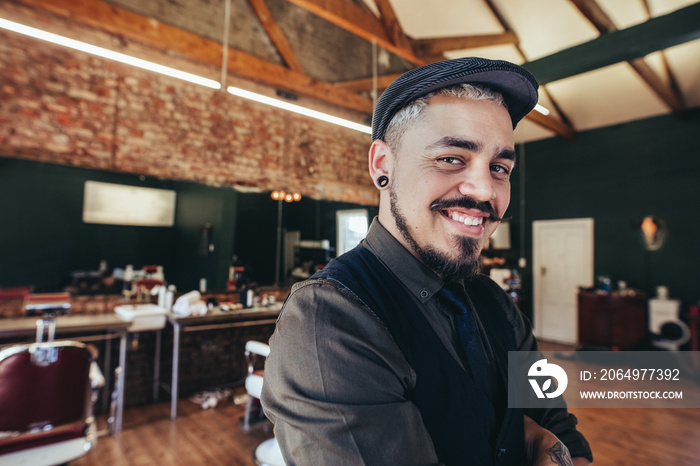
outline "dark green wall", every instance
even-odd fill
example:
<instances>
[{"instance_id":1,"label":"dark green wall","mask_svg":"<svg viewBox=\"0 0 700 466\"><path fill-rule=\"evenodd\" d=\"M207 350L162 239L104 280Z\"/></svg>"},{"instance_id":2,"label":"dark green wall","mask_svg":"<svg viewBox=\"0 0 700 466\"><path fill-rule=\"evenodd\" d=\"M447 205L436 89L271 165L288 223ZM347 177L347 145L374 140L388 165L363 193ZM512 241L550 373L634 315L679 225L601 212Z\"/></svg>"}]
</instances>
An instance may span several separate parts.
<instances>
[{"instance_id":1,"label":"dark green wall","mask_svg":"<svg viewBox=\"0 0 700 466\"><path fill-rule=\"evenodd\" d=\"M166 273L173 267L171 252L176 244L175 230L171 228L122 226L87 224L82 222L84 181L91 180L156 188L173 189L175 183L148 179L142 181L133 176L4 158L0 158L0 286L34 285L36 291L54 291L62 288L70 281L70 272L78 270L97 270L100 260L106 260L110 266L117 267L132 264L137 267L152 264L164 265Z\"/></svg>"},{"instance_id":2,"label":"dark green wall","mask_svg":"<svg viewBox=\"0 0 700 466\"><path fill-rule=\"evenodd\" d=\"M695 271L700 259L698 236L700 229L700 150L697 145L700 132L700 109L694 109L682 120L665 116L580 133L574 143L556 138L525 144L524 162L514 174L510 213L514 218L514 247L520 250L520 202L525 201L524 247L528 264L532 265L532 221L537 220L593 217L595 222L595 276L610 275L613 281L624 280L631 287L643 290L653 296L657 285L669 286L671 297L681 298L686 306L700 300L700 279ZM667 229L666 241L659 251L648 251L643 247L639 226L643 217L654 214L665 222ZM522 168L524 167L525 197L520 197ZM526 271L526 291L531 296L530 272ZM531 315L531 306L525 312Z\"/></svg>"},{"instance_id":3,"label":"dark green wall","mask_svg":"<svg viewBox=\"0 0 700 466\"><path fill-rule=\"evenodd\" d=\"M174 261L172 280L182 290L198 289L200 279L205 278L209 289L224 289L228 274L228 269L233 252L237 214L237 206L240 193L230 188L218 188L190 182L178 182L176 188L178 197L177 202L175 234L175 248L171 251ZM202 229L205 225L210 226L209 242L215 246L210 253L201 239ZM171 279L169 274L166 278Z\"/></svg>"},{"instance_id":4,"label":"dark green wall","mask_svg":"<svg viewBox=\"0 0 700 466\"><path fill-rule=\"evenodd\" d=\"M242 193L230 188L215 187L189 182L146 178L130 175L0 157L0 286L33 285L38 292L62 290L70 281L70 272L97 270L100 260L107 260L109 267L121 267L131 263L136 268L153 264L163 265L168 282L173 283L182 291L198 288L200 279L206 278L209 289L225 288L231 257L236 254L251 267L251 279L262 285L274 284L277 229L277 202L272 200L268 193ZM84 182L88 180L174 190L177 194L176 218L174 227L146 227L87 224L82 222ZM304 198L299 202L283 204L283 230L300 230L303 240L328 239L335 248L335 212L340 209L367 208L353 204L316 200ZM202 254L200 236L203 225L209 225L214 252ZM376 215L377 207L368 207L370 216Z\"/></svg>"},{"instance_id":5,"label":"dark green wall","mask_svg":"<svg viewBox=\"0 0 700 466\"><path fill-rule=\"evenodd\" d=\"M278 209L278 202L271 199L269 193L241 193L238 208L238 221L236 231L235 254L251 269L254 280L262 284L271 284L275 282L275 269ZM282 202L282 218L283 238L285 231L300 231L302 240L318 240L327 239L334 250L336 246L336 211L348 209L367 209L370 220L378 214L378 206L363 206L349 203L317 200L303 197L300 201L290 203Z\"/></svg>"}]
</instances>

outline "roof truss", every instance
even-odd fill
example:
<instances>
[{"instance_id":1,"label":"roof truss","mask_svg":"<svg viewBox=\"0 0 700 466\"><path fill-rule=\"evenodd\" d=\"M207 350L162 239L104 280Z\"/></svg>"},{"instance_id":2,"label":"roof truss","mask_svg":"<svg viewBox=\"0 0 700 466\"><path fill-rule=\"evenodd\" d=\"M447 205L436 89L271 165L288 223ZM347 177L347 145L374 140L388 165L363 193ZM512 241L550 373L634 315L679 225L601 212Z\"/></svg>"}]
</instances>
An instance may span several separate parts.
<instances>
[{"instance_id":1,"label":"roof truss","mask_svg":"<svg viewBox=\"0 0 700 466\"><path fill-rule=\"evenodd\" d=\"M696 4L619 32L594 0L572 0L601 32L601 36L595 40L525 64L541 85L618 62L627 61L663 100L675 111L683 110L682 101L671 77L669 86L641 60L645 54L700 37L700 4ZM443 58L443 52L500 44L513 44L525 60L516 35L491 0L485 0L505 31L495 34L414 40L404 34L389 0L374 0L381 16L377 16L367 8L346 0L287 0L358 36L370 41L417 66ZM381 76L337 84L326 83L307 76L284 35L272 16L264 0L247 0L287 66L275 64L229 47L226 68L232 74L274 87L321 100L340 107L368 114L372 114L372 101L361 93L386 87L397 75ZM182 56L219 67L222 63L222 47L219 43L97 0L18 0L157 48L165 48ZM568 139L575 138L575 132L557 103L550 97L559 118L532 113L526 118Z\"/></svg>"}]
</instances>

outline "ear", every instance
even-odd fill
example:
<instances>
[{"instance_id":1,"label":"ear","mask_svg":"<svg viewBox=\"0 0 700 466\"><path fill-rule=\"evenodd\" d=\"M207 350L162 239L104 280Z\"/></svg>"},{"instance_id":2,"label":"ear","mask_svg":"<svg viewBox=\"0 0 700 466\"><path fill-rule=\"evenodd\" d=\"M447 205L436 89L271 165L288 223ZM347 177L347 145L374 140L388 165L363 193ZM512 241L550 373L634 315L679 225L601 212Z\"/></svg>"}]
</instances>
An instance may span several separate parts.
<instances>
[{"instance_id":1,"label":"ear","mask_svg":"<svg viewBox=\"0 0 700 466\"><path fill-rule=\"evenodd\" d=\"M369 173L373 180L376 180L381 175L390 176L392 169L393 156L389 148L385 142L381 140L375 140L370 147L369 152Z\"/></svg>"}]
</instances>

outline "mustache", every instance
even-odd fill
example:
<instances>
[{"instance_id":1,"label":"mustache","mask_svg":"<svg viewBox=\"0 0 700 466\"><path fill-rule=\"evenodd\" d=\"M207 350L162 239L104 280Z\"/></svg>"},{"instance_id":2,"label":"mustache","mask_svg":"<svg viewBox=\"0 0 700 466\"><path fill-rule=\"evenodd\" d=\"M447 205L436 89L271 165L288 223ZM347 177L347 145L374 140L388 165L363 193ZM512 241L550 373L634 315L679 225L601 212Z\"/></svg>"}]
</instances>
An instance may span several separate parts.
<instances>
[{"instance_id":1,"label":"mustache","mask_svg":"<svg viewBox=\"0 0 700 466\"><path fill-rule=\"evenodd\" d=\"M498 221L509 220L511 217L500 217L496 212L494 208L490 202L479 201L467 196L449 199L439 199L432 202L430 206L431 211L445 210L450 208L459 207L467 209L477 209L489 215L488 221Z\"/></svg>"}]
</instances>

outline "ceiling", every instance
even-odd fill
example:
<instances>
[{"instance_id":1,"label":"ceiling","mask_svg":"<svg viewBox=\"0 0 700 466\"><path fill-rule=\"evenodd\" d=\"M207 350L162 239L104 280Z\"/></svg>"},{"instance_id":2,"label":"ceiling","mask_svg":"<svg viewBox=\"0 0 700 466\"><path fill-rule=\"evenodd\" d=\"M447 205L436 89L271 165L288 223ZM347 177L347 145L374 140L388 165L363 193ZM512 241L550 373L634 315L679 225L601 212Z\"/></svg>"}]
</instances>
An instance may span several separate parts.
<instances>
[{"instance_id":1,"label":"ceiling","mask_svg":"<svg viewBox=\"0 0 700 466\"><path fill-rule=\"evenodd\" d=\"M592 41L604 34L633 27L656 17L668 14L699 2L684 0L595 0L589 1L557 0L503 0L483 1L435 0L428 2L417 0L397 0L392 2L405 33L415 38L470 34L486 34L504 31L504 24L513 29L520 43L445 52L448 58L474 55L507 60L520 64L540 59L572 47ZM540 104L549 109L559 108L575 132L672 112L672 108L659 95L671 90L669 73L678 86L678 114L684 109L700 106L700 40L696 39L646 56L644 62L661 82L661 91L655 92L630 63L624 61L545 84L545 92L541 92ZM516 135L522 141L551 137L553 133L529 120L519 126ZM504 21L499 21L494 9L498 12Z\"/></svg>"},{"instance_id":2,"label":"ceiling","mask_svg":"<svg viewBox=\"0 0 700 466\"><path fill-rule=\"evenodd\" d=\"M574 140L578 132L668 113L681 117L686 109L700 106L700 1L682 0L148 0L4 0L4 8L11 4L42 10L116 33L124 42L135 41L211 65L221 65L222 44L228 43L228 76L276 88L284 98L316 99L345 112L352 112L356 120L369 120L374 88L379 91L398 74L428 62L471 55L512 61L528 68L543 85L539 103L551 112L547 117L534 111L516 128L516 141L523 142L556 136ZM227 1L231 3L227 37L225 25Z\"/></svg>"}]
</instances>

